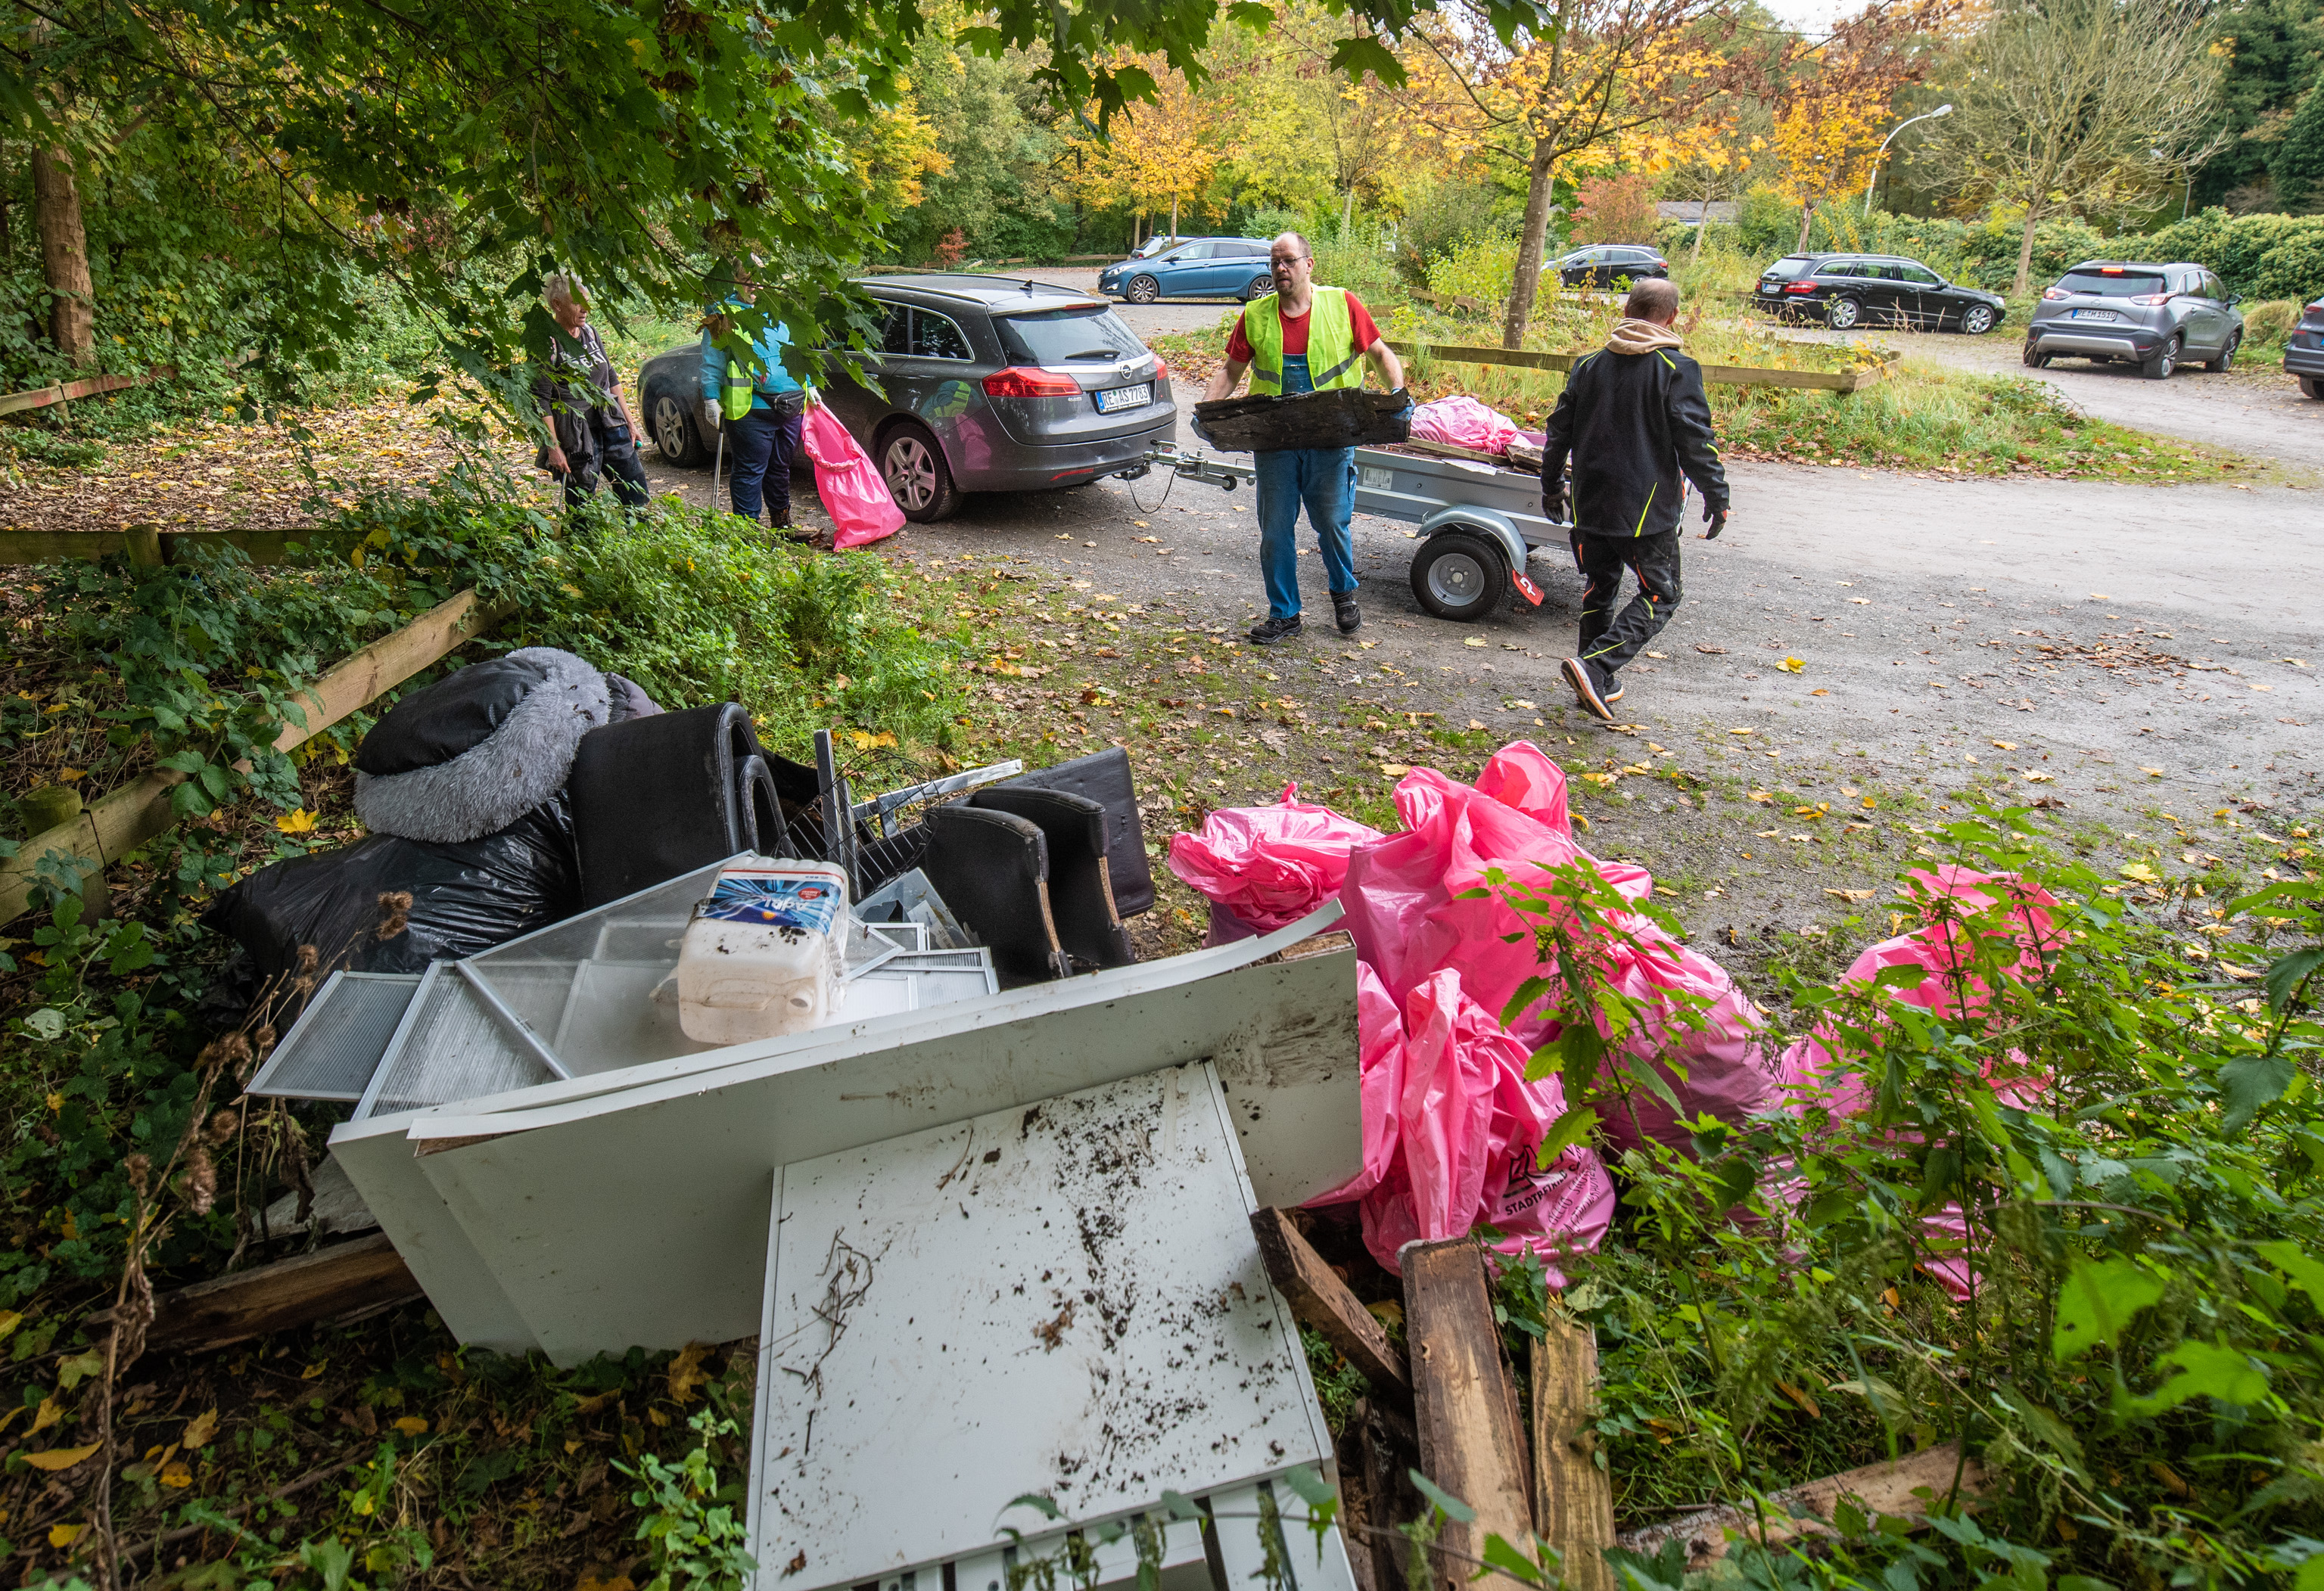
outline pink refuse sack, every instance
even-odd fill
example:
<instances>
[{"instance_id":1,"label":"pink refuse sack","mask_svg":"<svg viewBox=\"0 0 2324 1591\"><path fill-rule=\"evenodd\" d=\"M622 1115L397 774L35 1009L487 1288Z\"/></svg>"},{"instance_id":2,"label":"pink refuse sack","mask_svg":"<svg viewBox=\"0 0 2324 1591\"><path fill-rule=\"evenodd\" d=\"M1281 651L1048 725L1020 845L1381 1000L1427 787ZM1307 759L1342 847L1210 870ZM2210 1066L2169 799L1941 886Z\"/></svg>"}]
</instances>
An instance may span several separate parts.
<instances>
[{"instance_id":1,"label":"pink refuse sack","mask_svg":"<svg viewBox=\"0 0 2324 1591\"><path fill-rule=\"evenodd\" d=\"M1586 863L1631 901L1649 898L1653 881L1643 867L1591 857L1572 838L1563 773L1536 746L1519 740L1494 756L1472 788L1432 769L1416 769L1398 783L1395 799L1407 829L1355 851L1341 894L1360 955L1373 965L1391 998L1402 998L1438 970L1458 966L1466 992L1496 1016L1540 964L1528 920L1494 897L1460 899L1497 867L1514 883L1538 874L1537 864ZM1631 942L1614 948L1615 981L1625 993L1642 1001L1677 992L1704 1004L1699 1016L1653 1025L1632 1042L1633 1051L1655 1058L1688 1117L1706 1113L1731 1122L1774 1105L1775 1083L1760 1040L1766 1018L1720 966L1674 941L1641 915L1622 924ZM1641 1132L1681 1153L1690 1153L1689 1136L1675 1113L1657 1097L1634 1087L1628 1108L1604 1112L1609 1140L1620 1148L1642 1147ZM1555 1039L1559 1025L1536 1011L1511 1024L1515 1037L1530 1049Z\"/></svg>"},{"instance_id":2,"label":"pink refuse sack","mask_svg":"<svg viewBox=\"0 0 2324 1591\"><path fill-rule=\"evenodd\" d=\"M809 403L802 419L802 445L815 466L816 491L835 526L835 547L842 550L885 538L901 528L906 519L873 464L841 422L821 403Z\"/></svg>"},{"instance_id":3,"label":"pink refuse sack","mask_svg":"<svg viewBox=\"0 0 2324 1591\"><path fill-rule=\"evenodd\" d=\"M1533 1252L1550 1268L1553 1285L1563 1285L1559 1258L1596 1247L1610 1224L1616 1196L1603 1166L1587 1147L1569 1147L1547 1169L1535 1166L1537 1145L1564 1108L1557 1079L1526 1080L1526 1050L1462 990L1460 973L1447 970L1429 979L1398 1009L1370 969L1358 962L1365 1167L1351 1182L1314 1203L1360 1199L1364 1241L1379 1264L1396 1274L1404 1244L1457 1237L1483 1224L1500 1231L1500 1253Z\"/></svg>"},{"instance_id":4,"label":"pink refuse sack","mask_svg":"<svg viewBox=\"0 0 2324 1591\"><path fill-rule=\"evenodd\" d=\"M1521 432L1513 422L1475 399L1464 395L1445 398L1421 404L1414 411L1409 432L1412 439L1431 441L1502 455Z\"/></svg>"},{"instance_id":5,"label":"pink refuse sack","mask_svg":"<svg viewBox=\"0 0 2324 1591\"><path fill-rule=\"evenodd\" d=\"M1973 969L1978 939L2014 941L2016 955L2009 960L2015 976L2037 983L2061 939L2054 915L2058 902L2047 891L2013 873L1987 874L1948 865L1907 876L1926 920L1920 926L1869 946L1858 954L1840 980L1840 988L1870 985L1885 969L1919 966L1926 974L1917 985L1888 987L1886 998L1957 1019L1977 1018L1989 1008L1993 991ZM1872 1102L1872 1084L1862 1071L1835 1057L1826 1046L1833 1035L1828 1025L1791 1046L1783 1056L1779 1074L1788 1107L1799 1114L1821 1105L1841 1116L1859 1113ZM1950 1204L1921 1220L1923 1243L1933 1243L1938 1252L1923 1255L1921 1265L1958 1301L1973 1296L1978 1278L1976 1268L1956 1252L1966 1238L1966 1223L1958 1204ZM2004 1102L2031 1107L2049 1084L2019 1051L1985 1060L1980 1070ZM1774 1198L1794 1204L1805 1194L1804 1183L1795 1177L1769 1189ZM1901 1129L1892 1136L1899 1143L1918 1142L1918 1134Z\"/></svg>"},{"instance_id":6,"label":"pink refuse sack","mask_svg":"<svg viewBox=\"0 0 2324 1591\"><path fill-rule=\"evenodd\" d=\"M1354 846L1379 839L1379 831L1323 806L1296 801L1296 784L1287 785L1279 802L1267 806L1222 809L1211 813L1197 833L1176 832L1171 839L1167 860L1173 874L1213 903L1212 943L1272 932L1314 911L1339 891Z\"/></svg>"}]
</instances>

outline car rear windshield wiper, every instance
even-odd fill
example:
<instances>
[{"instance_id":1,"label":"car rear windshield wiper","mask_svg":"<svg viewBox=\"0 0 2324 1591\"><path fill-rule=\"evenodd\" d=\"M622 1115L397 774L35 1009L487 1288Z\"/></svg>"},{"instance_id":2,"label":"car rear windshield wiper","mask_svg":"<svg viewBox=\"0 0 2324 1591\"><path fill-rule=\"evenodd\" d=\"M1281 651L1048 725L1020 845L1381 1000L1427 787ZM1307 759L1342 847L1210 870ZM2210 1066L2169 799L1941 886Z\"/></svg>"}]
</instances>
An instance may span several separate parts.
<instances>
[{"instance_id":1,"label":"car rear windshield wiper","mask_svg":"<svg viewBox=\"0 0 2324 1591\"><path fill-rule=\"evenodd\" d=\"M1085 359L1115 360L1128 356L1120 350L1111 347L1079 351L1061 356L1062 361L1068 362Z\"/></svg>"}]
</instances>

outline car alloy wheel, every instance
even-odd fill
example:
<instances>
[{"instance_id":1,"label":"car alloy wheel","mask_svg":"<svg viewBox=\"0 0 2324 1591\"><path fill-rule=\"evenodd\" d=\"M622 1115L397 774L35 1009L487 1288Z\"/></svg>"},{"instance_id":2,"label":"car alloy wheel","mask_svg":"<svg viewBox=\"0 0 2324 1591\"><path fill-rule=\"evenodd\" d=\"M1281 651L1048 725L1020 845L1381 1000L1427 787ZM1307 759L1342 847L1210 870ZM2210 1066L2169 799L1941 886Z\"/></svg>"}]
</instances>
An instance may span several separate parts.
<instances>
[{"instance_id":1,"label":"car alloy wheel","mask_svg":"<svg viewBox=\"0 0 2324 1591\"><path fill-rule=\"evenodd\" d=\"M1249 284L1243 296L1246 301L1251 301L1276 293L1277 290L1271 274L1263 274L1254 277Z\"/></svg>"},{"instance_id":2,"label":"car alloy wheel","mask_svg":"<svg viewBox=\"0 0 2324 1591\"><path fill-rule=\"evenodd\" d=\"M2174 372L2178 363L2181 347L2181 334L2173 333L2150 359L2144 363L2143 372L2149 379L2161 380L2169 378Z\"/></svg>"},{"instance_id":3,"label":"car alloy wheel","mask_svg":"<svg viewBox=\"0 0 2324 1591\"><path fill-rule=\"evenodd\" d=\"M901 431L890 441L882 457L882 475L896 501L908 514L925 513L937 496L937 464L932 450L916 431Z\"/></svg>"},{"instance_id":4,"label":"car alloy wheel","mask_svg":"<svg viewBox=\"0 0 2324 1591\"><path fill-rule=\"evenodd\" d=\"M1991 330L1996 322L1996 315L1989 305L1975 304L1965 310L1961 317L1960 329L1965 335L1980 336Z\"/></svg>"},{"instance_id":5,"label":"car alloy wheel","mask_svg":"<svg viewBox=\"0 0 2324 1591\"><path fill-rule=\"evenodd\" d=\"M1139 304L1151 304L1159 298L1158 282L1149 275L1141 274L1130 280L1125 290L1125 296L1130 302Z\"/></svg>"},{"instance_id":6,"label":"car alloy wheel","mask_svg":"<svg viewBox=\"0 0 2324 1591\"><path fill-rule=\"evenodd\" d=\"M1844 330L1853 328L1858 324L1861 315L1861 307L1853 298L1837 297L1829 301L1827 311L1828 325L1834 329Z\"/></svg>"},{"instance_id":7,"label":"car alloy wheel","mask_svg":"<svg viewBox=\"0 0 2324 1591\"><path fill-rule=\"evenodd\" d=\"M678 400L667 391L656 395L651 412L652 434L657 446L664 457L673 463L690 462L693 448L692 422Z\"/></svg>"},{"instance_id":8,"label":"car alloy wheel","mask_svg":"<svg viewBox=\"0 0 2324 1591\"><path fill-rule=\"evenodd\" d=\"M2206 368L2214 372L2225 372L2232 369L2235 358L2239 347L2243 333L2239 328L2234 332L2218 357L2207 363Z\"/></svg>"}]
</instances>

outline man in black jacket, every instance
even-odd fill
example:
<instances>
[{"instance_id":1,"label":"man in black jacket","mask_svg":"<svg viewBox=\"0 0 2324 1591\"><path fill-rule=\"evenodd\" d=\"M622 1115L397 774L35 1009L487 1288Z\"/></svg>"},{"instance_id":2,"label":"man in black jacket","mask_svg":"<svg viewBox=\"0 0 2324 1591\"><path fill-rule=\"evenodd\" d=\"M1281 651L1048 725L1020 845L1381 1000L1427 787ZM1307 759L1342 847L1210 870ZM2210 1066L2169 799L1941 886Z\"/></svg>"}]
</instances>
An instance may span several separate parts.
<instances>
[{"instance_id":1,"label":"man in black jacket","mask_svg":"<svg viewBox=\"0 0 2324 1591\"><path fill-rule=\"evenodd\" d=\"M1700 365L1680 351L1681 338L1674 329L1679 294L1668 280L1648 279L1633 286L1608 345L1576 363L1548 424L1543 469L1545 515L1554 520L1566 519L1566 465L1572 457L1572 548L1585 583L1579 648L1562 669L1580 704L1603 721L1615 719L1609 704L1623 694L1615 675L1665 626L1681 598L1679 523L1688 480L1702 492L1705 538L1715 538L1724 528L1730 498L1714 441ZM1638 590L1617 615L1613 611L1626 568L1635 574Z\"/></svg>"}]
</instances>

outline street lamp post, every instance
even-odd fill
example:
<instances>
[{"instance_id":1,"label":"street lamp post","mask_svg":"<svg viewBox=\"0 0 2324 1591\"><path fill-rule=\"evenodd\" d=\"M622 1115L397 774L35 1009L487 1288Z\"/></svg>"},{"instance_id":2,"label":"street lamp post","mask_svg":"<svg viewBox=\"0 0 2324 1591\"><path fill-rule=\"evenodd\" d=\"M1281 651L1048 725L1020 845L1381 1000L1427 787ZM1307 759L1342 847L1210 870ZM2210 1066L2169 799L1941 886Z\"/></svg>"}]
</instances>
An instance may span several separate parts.
<instances>
[{"instance_id":1,"label":"street lamp post","mask_svg":"<svg viewBox=\"0 0 2324 1591\"><path fill-rule=\"evenodd\" d=\"M1872 198L1881 160L1890 142L1905 128L1919 121L1943 116L1951 114L1953 107L1949 102L1933 111L1910 118L1901 123L1888 134L1877 152L1868 181L1865 198L1865 207L1868 220L1871 210Z\"/></svg>"}]
</instances>

